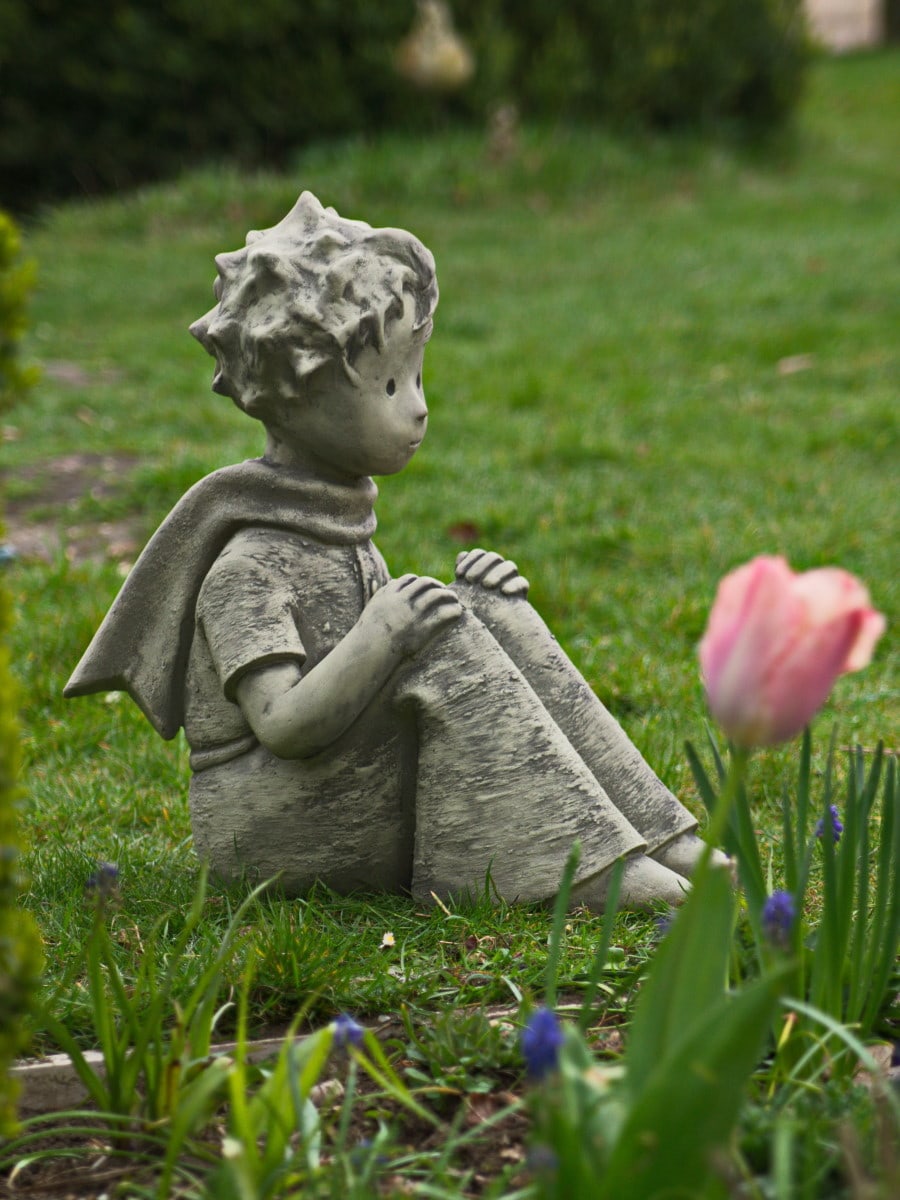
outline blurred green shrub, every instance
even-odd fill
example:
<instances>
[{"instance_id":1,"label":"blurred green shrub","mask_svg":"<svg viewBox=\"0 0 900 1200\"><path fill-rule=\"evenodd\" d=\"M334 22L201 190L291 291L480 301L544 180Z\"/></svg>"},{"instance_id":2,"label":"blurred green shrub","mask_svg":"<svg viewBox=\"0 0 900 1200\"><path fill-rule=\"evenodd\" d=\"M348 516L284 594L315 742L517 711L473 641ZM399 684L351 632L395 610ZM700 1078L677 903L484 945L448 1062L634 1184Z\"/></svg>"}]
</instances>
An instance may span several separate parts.
<instances>
[{"instance_id":1,"label":"blurred green shrub","mask_svg":"<svg viewBox=\"0 0 900 1200\"><path fill-rule=\"evenodd\" d=\"M19 344L25 330L27 301L34 282L34 264L22 260L18 231L10 218L0 209L0 416L8 409L15 398L22 394L35 380L34 371L20 364Z\"/></svg>"},{"instance_id":2,"label":"blurred green shrub","mask_svg":"<svg viewBox=\"0 0 900 1200\"><path fill-rule=\"evenodd\" d=\"M9 1131L14 1115L15 1089L6 1070L24 1042L24 1021L30 1009L40 967L39 938L29 918L16 906L20 884L16 822L18 758L18 741L15 717L16 702L10 670L6 635L9 622L9 599L5 588L0 587L0 1136ZM0 413L4 412L15 396L21 393L30 381L29 374L19 366L17 350L24 324L25 307L32 280L31 267L21 262L17 231L7 216L0 211Z\"/></svg>"},{"instance_id":3,"label":"blurred green shrub","mask_svg":"<svg viewBox=\"0 0 900 1200\"><path fill-rule=\"evenodd\" d=\"M759 132L785 121L798 101L811 51L802 0L588 0L571 0L554 7L537 0L454 0L461 28L473 32L481 76L502 88L530 115L604 119L619 123L657 127L730 125Z\"/></svg>"},{"instance_id":4,"label":"blurred green shrub","mask_svg":"<svg viewBox=\"0 0 900 1200\"><path fill-rule=\"evenodd\" d=\"M414 21L415 0L255 0L79 0L0 0L0 202L25 206L63 193L101 191L172 173L190 162L224 156L276 165L293 149L316 137L394 128L431 129L447 119L482 120L492 105L511 100L528 116L613 121L663 127L724 124L765 129L786 119L799 95L809 50L800 0L567 0L556 6L541 0L451 0L455 22L476 55L476 77L463 91L453 96L422 95L393 72L393 52Z\"/></svg>"}]
</instances>

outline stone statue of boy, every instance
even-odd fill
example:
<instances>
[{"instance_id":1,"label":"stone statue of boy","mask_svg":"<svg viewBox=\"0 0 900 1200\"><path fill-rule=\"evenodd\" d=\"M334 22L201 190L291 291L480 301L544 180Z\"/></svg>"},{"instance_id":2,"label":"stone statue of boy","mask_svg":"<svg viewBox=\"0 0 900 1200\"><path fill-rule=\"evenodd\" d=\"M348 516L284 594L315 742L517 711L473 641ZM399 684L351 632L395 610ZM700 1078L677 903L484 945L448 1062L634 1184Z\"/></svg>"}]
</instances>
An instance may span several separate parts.
<instances>
[{"instance_id":1,"label":"stone statue of boy","mask_svg":"<svg viewBox=\"0 0 900 1200\"><path fill-rule=\"evenodd\" d=\"M191 752L190 808L197 852L223 878L279 876L285 891L296 894L320 879L332 888L407 890L423 898L484 889L486 875L507 899L542 900L553 896L574 839L583 845L573 902L602 906L613 862L626 855L622 903L635 907L681 900L701 847L694 818L661 783L570 662L526 597L528 585L512 562L477 548L459 556L453 585L409 574L393 580L373 543L375 476L401 472L423 441L427 420L421 370L438 294L432 255L412 234L341 218L306 192L279 225L248 235L246 248L217 256L216 305L190 330L217 361L212 387L265 426L264 457L217 471L190 489L151 539L65 689L68 696L113 689L127 690L162 736L170 738L183 726Z\"/></svg>"}]
</instances>

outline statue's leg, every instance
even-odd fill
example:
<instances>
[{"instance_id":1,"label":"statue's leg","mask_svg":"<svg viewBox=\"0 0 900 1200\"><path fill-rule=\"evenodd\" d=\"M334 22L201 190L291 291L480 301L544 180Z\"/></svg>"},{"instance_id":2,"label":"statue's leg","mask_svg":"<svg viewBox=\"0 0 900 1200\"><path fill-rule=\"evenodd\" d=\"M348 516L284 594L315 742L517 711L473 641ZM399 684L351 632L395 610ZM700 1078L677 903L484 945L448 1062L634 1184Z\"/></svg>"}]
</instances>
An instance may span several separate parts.
<instances>
[{"instance_id":1,"label":"statue's leg","mask_svg":"<svg viewBox=\"0 0 900 1200\"><path fill-rule=\"evenodd\" d=\"M393 703L400 709L414 708L418 735L413 893L422 897L483 891L488 871L498 892L507 899L542 900L555 895L568 853L577 838L582 845L577 898L599 907L605 893L597 881L619 857L630 856L624 903L642 906L655 898L674 903L683 897L684 879L642 855L645 839L615 806L520 671L487 628L469 611L461 619L429 644L396 672L391 685Z\"/></svg>"},{"instance_id":2,"label":"statue's leg","mask_svg":"<svg viewBox=\"0 0 900 1200\"><path fill-rule=\"evenodd\" d=\"M647 842L647 852L683 874L692 868L701 844L693 835L698 822L658 778L619 725L584 680L535 609L521 596L506 596L500 591L458 581L453 585L465 606L476 614L523 673L553 719L616 806Z\"/></svg>"}]
</instances>

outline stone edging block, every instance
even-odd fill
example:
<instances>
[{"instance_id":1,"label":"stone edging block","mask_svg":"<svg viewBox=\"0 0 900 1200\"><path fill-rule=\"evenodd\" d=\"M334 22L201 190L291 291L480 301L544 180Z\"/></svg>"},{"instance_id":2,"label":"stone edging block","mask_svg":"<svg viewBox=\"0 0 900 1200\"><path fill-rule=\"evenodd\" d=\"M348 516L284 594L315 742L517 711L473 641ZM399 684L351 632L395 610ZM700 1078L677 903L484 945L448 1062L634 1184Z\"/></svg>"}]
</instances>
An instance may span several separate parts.
<instances>
[{"instance_id":1,"label":"stone edging block","mask_svg":"<svg viewBox=\"0 0 900 1200\"><path fill-rule=\"evenodd\" d=\"M65 1054L55 1054L39 1060L17 1063L10 1071L11 1078L19 1082L20 1090L17 1107L21 1119L50 1112L79 1107L88 1101L88 1094L78 1075L70 1058ZM284 1038L269 1038L247 1043L246 1062L255 1063L277 1056L284 1043ZM103 1054L95 1049L83 1052L89 1066L99 1074L103 1074ZM210 1058L231 1054L237 1049L237 1043L229 1042L211 1046ZM293 1040L298 1044L306 1039L304 1035Z\"/></svg>"}]
</instances>

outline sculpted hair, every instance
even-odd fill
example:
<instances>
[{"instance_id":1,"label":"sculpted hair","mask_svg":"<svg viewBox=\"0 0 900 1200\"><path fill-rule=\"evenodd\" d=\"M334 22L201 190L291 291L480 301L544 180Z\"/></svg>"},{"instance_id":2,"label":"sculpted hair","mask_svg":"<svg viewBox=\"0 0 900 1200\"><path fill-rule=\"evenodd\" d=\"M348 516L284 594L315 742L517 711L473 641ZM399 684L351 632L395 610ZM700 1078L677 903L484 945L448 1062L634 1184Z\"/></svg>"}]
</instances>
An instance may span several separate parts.
<instances>
[{"instance_id":1,"label":"sculpted hair","mask_svg":"<svg viewBox=\"0 0 900 1200\"><path fill-rule=\"evenodd\" d=\"M189 329L218 363L211 388L232 398L241 409L258 419L295 398L299 383L327 363L338 362L352 379L354 361L366 345L381 349L394 321L403 316L405 299L411 297L415 306L414 326L428 334L439 295L431 253L409 232L341 218L333 208L324 208L310 192L304 192L290 212L272 229L248 232L246 248L215 257L218 275L213 288L218 303Z\"/></svg>"}]
</instances>

